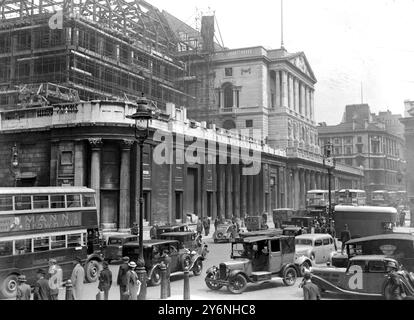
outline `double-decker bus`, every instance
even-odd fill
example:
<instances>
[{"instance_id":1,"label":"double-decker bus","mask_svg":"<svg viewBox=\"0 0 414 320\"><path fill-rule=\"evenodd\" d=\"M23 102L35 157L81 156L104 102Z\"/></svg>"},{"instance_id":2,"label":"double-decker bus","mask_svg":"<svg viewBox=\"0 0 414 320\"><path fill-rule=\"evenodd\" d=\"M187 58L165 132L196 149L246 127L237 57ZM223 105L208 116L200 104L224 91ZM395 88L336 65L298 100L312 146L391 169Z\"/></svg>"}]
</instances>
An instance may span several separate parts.
<instances>
[{"instance_id":1,"label":"double-decker bus","mask_svg":"<svg viewBox=\"0 0 414 320\"><path fill-rule=\"evenodd\" d=\"M340 205L345 205L362 206L366 205L366 193L364 190L352 189L343 189L338 192L337 199L337 204Z\"/></svg>"},{"instance_id":2,"label":"double-decker bus","mask_svg":"<svg viewBox=\"0 0 414 320\"><path fill-rule=\"evenodd\" d=\"M0 293L3 298L10 298L16 295L17 276L21 274L26 275L28 284L33 285L36 280L36 271L40 268L48 268L48 259L55 258L62 271L62 280L69 279L73 268L73 262L76 257L80 257L85 267L85 277L88 282L93 282L97 280L103 259L100 252L96 250L99 244L99 237L97 217L97 210L95 202L95 190L84 187L23 187L21 188L0 188Z\"/></svg>"},{"instance_id":3,"label":"double-decker bus","mask_svg":"<svg viewBox=\"0 0 414 320\"><path fill-rule=\"evenodd\" d=\"M392 207L357 206L341 205L336 205L334 213L335 226L337 235L340 235L346 223L348 225L352 238L356 238L393 232L393 228L396 226L397 218L397 210Z\"/></svg>"}]
</instances>

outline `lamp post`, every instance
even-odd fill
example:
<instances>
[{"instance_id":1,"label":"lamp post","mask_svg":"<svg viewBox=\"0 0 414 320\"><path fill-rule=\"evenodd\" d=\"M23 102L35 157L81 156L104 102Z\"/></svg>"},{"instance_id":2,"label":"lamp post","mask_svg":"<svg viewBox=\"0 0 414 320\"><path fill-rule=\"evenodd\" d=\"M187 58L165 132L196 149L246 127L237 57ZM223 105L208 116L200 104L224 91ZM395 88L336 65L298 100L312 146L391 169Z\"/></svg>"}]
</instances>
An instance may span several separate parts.
<instances>
[{"instance_id":1,"label":"lamp post","mask_svg":"<svg viewBox=\"0 0 414 320\"><path fill-rule=\"evenodd\" d=\"M146 300L146 282L147 276L144 265L143 246L143 219L144 213L143 178L143 152L144 144L149 135L149 121L153 119L158 112L158 110L152 101L145 98L143 93L142 97L137 100L137 108L135 113L125 117L135 121L135 137L138 141L140 154L139 169L140 174L139 183L139 208L140 206L139 215L139 249L138 268L137 272L139 279L141 282L141 288L138 300Z\"/></svg>"},{"instance_id":2,"label":"lamp post","mask_svg":"<svg viewBox=\"0 0 414 320\"><path fill-rule=\"evenodd\" d=\"M333 144L329 143L328 144L324 146L323 165L323 166L327 168L328 174L328 203L329 201L328 208L328 215L331 220L332 218L332 207L331 184L331 180L332 172L335 167L336 163L336 159L332 156L332 145Z\"/></svg>"}]
</instances>

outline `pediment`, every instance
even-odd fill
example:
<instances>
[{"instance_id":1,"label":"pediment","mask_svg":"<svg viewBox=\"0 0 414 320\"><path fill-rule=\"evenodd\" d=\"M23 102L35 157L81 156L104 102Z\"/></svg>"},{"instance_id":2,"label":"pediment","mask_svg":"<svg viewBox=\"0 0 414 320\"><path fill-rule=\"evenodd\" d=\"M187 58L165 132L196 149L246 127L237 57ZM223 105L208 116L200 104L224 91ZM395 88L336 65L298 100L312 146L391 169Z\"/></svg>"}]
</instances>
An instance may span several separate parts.
<instances>
[{"instance_id":1,"label":"pediment","mask_svg":"<svg viewBox=\"0 0 414 320\"><path fill-rule=\"evenodd\" d=\"M289 59L289 62L292 64L302 72L308 76L316 81L314 74L307 60L305 55L302 53L300 53Z\"/></svg>"}]
</instances>

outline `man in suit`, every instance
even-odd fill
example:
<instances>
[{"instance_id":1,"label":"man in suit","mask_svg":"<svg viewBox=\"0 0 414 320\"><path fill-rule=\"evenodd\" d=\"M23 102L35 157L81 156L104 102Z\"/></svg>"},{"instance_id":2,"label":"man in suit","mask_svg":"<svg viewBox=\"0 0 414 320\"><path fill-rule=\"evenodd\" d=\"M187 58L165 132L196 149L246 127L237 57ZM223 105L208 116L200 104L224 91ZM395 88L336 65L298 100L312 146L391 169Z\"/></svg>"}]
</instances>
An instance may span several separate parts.
<instances>
[{"instance_id":1,"label":"man in suit","mask_svg":"<svg viewBox=\"0 0 414 320\"><path fill-rule=\"evenodd\" d=\"M304 275L304 282L302 286L303 290L304 298L304 300L320 300L321 298L319 287L315 284L311 282L311 274L308 270Z\"/></svg>"},{"instance_id":2,"label":"man in suit","mask_svg":"<svg viewBox=\"0 0 414 320\"><path fill-rule=\"evenodd\" d=\"M128 298L125 294L126 291L127 293L127 284L128 286L127 279L127 273L129 269L128 262L129 264L129 257L124 257L122 258L123 262L119 268L117 279L117 284L119 285L120 295L120 300L128 300Z\"/></svg>"},{"instance_id":3,"label":"man in suit","mask_svg":"<svg viewBox=\"0 0 414 320\"><path fill-rule=\"evenodd\" d=\"M38 279L35 284L34 291L34 300L50 300L50 289L48 280L45 279L45 274L46 274L45 270L41 269L40 268L37 272L37 279Z\"/></svg>"},{"instance_id":4,"label":"man in suit","mask_svg":"<svg viewBox=\"0 0 414 320\"><path fill-rule=\"evenodd\" d=\"M18 280L17 292L16 296L16 300L30 300L31 294L31 288L26 282L26 276L24 275L19 275L17 280Z\"/></svg>"}]
</instances>

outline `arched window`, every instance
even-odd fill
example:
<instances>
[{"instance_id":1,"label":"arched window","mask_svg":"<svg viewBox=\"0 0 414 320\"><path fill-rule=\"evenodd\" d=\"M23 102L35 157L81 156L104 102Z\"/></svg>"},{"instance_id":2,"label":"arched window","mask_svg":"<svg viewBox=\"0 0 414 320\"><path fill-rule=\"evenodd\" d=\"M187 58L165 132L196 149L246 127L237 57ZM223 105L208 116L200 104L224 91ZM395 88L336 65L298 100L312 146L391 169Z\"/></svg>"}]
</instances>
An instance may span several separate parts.
<instances>
[{"instance_id":1,"label":"arched window","mask_svg":"<svg viewBox=\"0 0 414 320\"><path fill-rule=\"evenodd\" d=\"M227 84L223 86L224 98L224 108L231 108L234 106L233 97L233 87L231 84Z\"/></svg>"}]
</instances>

